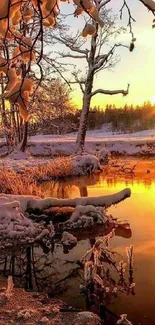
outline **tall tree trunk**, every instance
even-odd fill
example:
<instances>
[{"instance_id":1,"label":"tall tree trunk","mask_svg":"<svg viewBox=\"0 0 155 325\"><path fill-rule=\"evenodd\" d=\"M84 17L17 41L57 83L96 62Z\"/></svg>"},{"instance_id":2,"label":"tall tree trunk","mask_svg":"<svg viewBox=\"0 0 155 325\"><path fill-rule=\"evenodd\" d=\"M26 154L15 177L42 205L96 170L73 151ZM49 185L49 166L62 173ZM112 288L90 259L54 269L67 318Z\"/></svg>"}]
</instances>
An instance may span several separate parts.
<instances>
[{"instance_id":1,"label":"tall tree trunk","mask_svg":"<svg viewBox=\"0 0 155 325\"><path fill-rule=\"evenodd\" d=\"M28 131L28 121L24 123L24 126L23 137L22 141L20 145L20 150L24 152L25 152L27 145Z\"/></svg>"},{"instance_id":2,"label":"tall tree trunk","mask_svg":"<svg viewBox=\"0 0 155 325\"><path fill-rule=\"evenodd\" d=\"M87 186L79 186L80 196L83 197L88 197L88 193Z\"/></svg>"},{"instance_id":3,"label":"tall tree trunk","mask_svg":"<svg viewBox=\"0 0 155 325\"><path fill-rule=\"evenodd\" d=\"M10 149L11 143L11 137L9 132L10 128L10 126L8 122L7 115L6 116L5 101L3 97L1 100L0 110L1 108L1 114L2 122L4 129L5 134L6 142L8 149ZM2 74L0 75L1 87L1 94L4 94L4 79Z\"/></svg>"},{"instance_id":4,"label":"tall tree trunk","mask_svg":"<svg viewBox=\"0 0 155 325\"><path fill-rule=\"evenodd\" d=\"M85 88L83 96L83 103L82 110L80 118L80 123L78 131L76 143L75 148L75 154L82 154L84 150L85 139L86 135L88 120L88 116L90 107L91 99L91 95L93 86L94 76L94 66L95 58L97 43L98 28L98 24L92 20L92 24L94 24L96 29L96 33L91 39L91 47L89 56L88 61L88 71L87 78L85 86Z\"/></svg>"},{"instance_id":5,"label":"tall tree trunk","mask_svg":"<svg viewBox=\"0 0 155 325\"><path fill-rule=\"evenodd\" d=\"M82 154L84 149L85 140L87 128L87 124L89 111L91 98L89 93L85 92L84 96L83 97L83 104L80 119L80 123L77 136L75 148L75 154Z\"/></svg>"},{"instance_id":6,"label":"tall tree trunk","mask_svg":"<svg viewBox=\"0 0 155 325\"><path fill-rule=\"evenodd\" d=\"M28 130L28 121L25 122L24 120L24 124L23 135L22 140L20 144L20 150L23 152L25 152L27 146ZM21 65L22 71L22 73L23 81L26 76L26 63L24 63ZM27 35L26 31L27 31L25 23L26 22L22 22L20 25L21 30L23 30L23 34L26 38L26 33Z\"/></svg>"}]
</instances>

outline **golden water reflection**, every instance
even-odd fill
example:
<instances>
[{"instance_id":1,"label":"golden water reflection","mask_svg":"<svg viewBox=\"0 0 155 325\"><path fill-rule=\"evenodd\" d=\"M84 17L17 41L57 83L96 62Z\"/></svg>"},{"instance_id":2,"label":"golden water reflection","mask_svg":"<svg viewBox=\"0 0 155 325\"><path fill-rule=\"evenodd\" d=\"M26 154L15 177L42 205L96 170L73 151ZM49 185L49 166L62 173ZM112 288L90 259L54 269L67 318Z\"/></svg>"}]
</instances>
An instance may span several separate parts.
<instances>
[{"instance_id":1,"label":"golden water reflection","mask_svg":"<svg viewBox=\"0 0 155 325\"><path fill-rule=\"evenodd\" d=\"M43 184L43 190L48 187L48 191L50 195L61 197L76 197L83 193L89 196L95 196L111 194L121 190L126 187L130 187L132 194L130 198L108 209L109 213L120 220L127 220L130 224L132 232L132 237L126 238L116 235L111 242L111 247L116 251L122 255L124 260L126 259L125 247L134 244L134 281L137 283L135 289L136 293L135 297L121 295L110 307L113 311L119 314L124 313L128 313L130 319L135 323L145 325L155 325L155 319L154 309L155 301L155 180L154 173L146 174L139 176L128 177L125 175L105 174L97 175L91 177L68 180L55 185L49 184ZM70 253L70 258L80 258L89 247L89 241L85 240L80 242ZM74 281L68 295L72 295L72 291L78 293L79 284Z\"/></svg>"}]
</instances>

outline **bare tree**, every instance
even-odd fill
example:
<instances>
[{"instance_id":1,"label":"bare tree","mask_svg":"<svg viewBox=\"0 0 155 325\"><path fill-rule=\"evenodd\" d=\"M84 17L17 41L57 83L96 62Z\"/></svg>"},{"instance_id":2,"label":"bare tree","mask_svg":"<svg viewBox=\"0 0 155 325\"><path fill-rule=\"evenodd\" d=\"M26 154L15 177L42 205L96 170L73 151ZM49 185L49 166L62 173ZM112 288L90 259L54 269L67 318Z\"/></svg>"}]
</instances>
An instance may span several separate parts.
<instances>
[{"instance_id":1,"label":"bare tree","mask_svg":"<svg viewBox=\"0 0 155 325\"><path fill-rule=\"evenodd\" d=\"M60 12L58 0L4 0L0 2L0 45L1 49L0 58L0 73L7 77L7 82L2 97L6 99L19 110L20 114L26 122L29 120L29 106L33 103L36 90L39 86L43 78L43 69L41 63L45 55L44 44L45 34L45 30L56 26ZM103 27L104 23L100 16L100 11L107 3L111 3L111 9L113 6L112 0L102 0L102 2L95 0L72 0L77 7L75 15L84 14L92 19L91 24L85 26L82 36L93 35L90 53L77 51L73 45L73 50L76 54L85 56L89 63L89 73L86 80L86 89L83 104L85 106L89 106L91 98L97 93L105 93L114 94L114 91L98 90L93 93L91 84L93 74L104 65L107 60L112 53L106 54L106 58L100 55L98 57L99 62L95 61L99 26ZM150 10L155 13L155 1L151 0L136 0L142 3ZM133 20L131 14L128 4L129 0L123 0L123 5L121 11L125 8L128 10L129 18L128 24L131 30L131 24ZM27 137L27 122L24 130L24 136L21 148L24 149ZM10 58L9 51L10 45L13 45L14 49ZM81 115L81 121L85 119L85 114L88 114L87 110ZM84 135L86 127L80 126L81 131ZM77 146L80 140L80 130L79 132ZM81 79L79 85L83 90ZM122 93L127 94L128 88L125 92L123 89ZM26 69L21 68L26 64ZM38 77L34 80L34 74Z\"/></svg>"},{"instance_id":2,"label":"bare tree","mask_svg":"<svg viewBox=\"0 0 155 325\"><path fill-rule=\"evenodd\" d=\"M83 73L78 67L72 69L72 74L71 78L68 82L71 84L78 84L82 92L82 109L75 150L75 153L81 154L84 149L84 145L87 128L88 116L91 103L91 99L97 94L112 95L123 94L125 97L128 93L129 89L129 84L126 89L109 90L102 88L98 89L94 89L94 80L96 75L106 69L113 68L118 61L118 57L115 54L115 50L119 47L124 46L120 43L115 43L109 46L109 42L110 44L113 39L116 42L116 37L125 29L116 27L116 17L112 17L109 11L105 10L104 5L105 1L101 0L97 3L99 15L104 21L104 26L101 28L99 23L91 19L88 20L82 33L83 37L88 30L89 33L89 28L93 28L94 32L89 41L86 41L81 38L79 33L73 37L74 36L70 36L66 33L61 33L60 31L60 36L53 36L56 40L65 46L70 51L59 52L60 58L65 58L76 59L76 63L78 58L84 62L86 66ZM77 9L75 13L77 15Z\"/></svg>"}]
</instances>

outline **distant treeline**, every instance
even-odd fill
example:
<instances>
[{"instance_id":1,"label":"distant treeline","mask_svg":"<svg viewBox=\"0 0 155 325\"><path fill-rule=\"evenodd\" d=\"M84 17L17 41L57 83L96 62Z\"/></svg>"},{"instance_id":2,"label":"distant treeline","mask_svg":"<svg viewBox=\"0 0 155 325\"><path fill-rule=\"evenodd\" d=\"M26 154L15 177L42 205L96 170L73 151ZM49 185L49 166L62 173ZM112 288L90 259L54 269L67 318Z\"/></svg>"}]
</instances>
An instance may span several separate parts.
<instances>
[{"instance_id":1,"label":"distant treeline","mask_svg":"<svg viewBox=\"0 0 155 325\"><path fill-rule=\"evenodd\" d=\"M108 124L109 131L117 132L115 131L124 132L134 132L149 129L155 128L155 105L151 105L151 103L147 102L140 106L135 107L126 105L124 107L116 108L115 105L107 105L105 109L100 107L92 107L89 113L88 124L88 130L97 129L101 129L104 124ZM69 107L68 103L59 112L58 107L55 114L51 116L51 112L50 108L46 108L46 114L42 114L37 122L32 121L32 122L29 126L29 132L32 134L40 133L41 132L45 134L63 134L73 132L77 132L78 128L81 111L73 107L75 106Z\"/></svg>"},{"instance_id":2,"label":"distant treeline","mask_svg":"<svg viewBox=\"0 0 155 325\"><path fill-rule=\"evenodd\" d=\"M151 129L155 127L155 105L153 105L149 102L147 102L140 106L137 105L136 107L125 105L124 107L116 108L115 105L107 105L105 109L103 109L99 107L92 107L89 116L89 129L100 128L105 123L111 123L111 125L112 131L133 132L146 129Z\"/></svg>"}]
</instances>

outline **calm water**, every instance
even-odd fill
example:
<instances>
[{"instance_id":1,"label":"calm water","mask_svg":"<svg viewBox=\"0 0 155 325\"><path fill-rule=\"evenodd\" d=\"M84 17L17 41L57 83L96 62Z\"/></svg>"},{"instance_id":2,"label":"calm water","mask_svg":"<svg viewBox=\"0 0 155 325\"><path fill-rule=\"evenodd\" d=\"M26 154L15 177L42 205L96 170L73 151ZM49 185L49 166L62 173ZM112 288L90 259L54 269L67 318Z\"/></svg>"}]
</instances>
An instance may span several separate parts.
<instances>
[{"instance_id":1,"label":"calm water","mask_svg":"<svg viewBox=\"0 0 155 325\"><path fill-rule=\"evenodd\" d=\"M155 325L155 314L154 310L155 302L155 176L153 168L151 173L147 174L146 167L144 172L140 171L139 176L132 178L126 177L111 172L104 175L99 175L83 178L67 180L58 184L48 183L42 184L42 189L46 194L64 198L82 196L95 196L111 194L121 190L126 187L130 187L132 192L132 197L107 210L115 217L122 221L127 220L130 224L132 235L125 238L119 234L112 239L110 244L111 248L121 254L125 262L127 260L125 248L130 245L134 244L134 282L136 283L134 296L128 295L124 293L119 295L118 297L110 302L108 308L118 315L123 313L127 313L129 318L135 325L139 324L146 325ZM74 307L85 309L85 299L80 293L79 285L83 280L83 272L76 272L77 265L73 262L81 258L90 247L91 245L90 239L94 237L98 238L98 234L92 235L84 234L83 239L79 241L77 246L72 249L68 254L64 254L61 245L57 244L52 252L50 250L46 255L41 248L36 248L34 252L35 263L32 263L36 270L34 278L36 278L41 290L45 290L49 292L53 290L52 283L57 281L60 289L65 289L65 292L60 291L58 297ZM69 275L71 275L64 284L58 281ZM17 269L19 269L18 265L19 261L16 261ZM22 264L24 266L24 257Z\"/></svg>"},{"instance_id":2,"label":"calm water","mask_svg":"<svg viewBox=\"0 0 155 325\"><path fill-rule=\"evenodd\" d=\"M134 322L134 324L153 325L155 324L155 315L154 311L155 301L155 182L151 180L151 176L144 180L133 179L123 179L123 175L122 177L100 175L100 176L91 177L67 182L63 183L58 187L55 184L55 194L59 197L75 197L81 195L95 196L114 193L126 187L130 187L132 191L132 197L110 208L109 211L113 216L121 220L128 220L130 224L132 232L131 238L124 238L117 236L111 240L111 247L116 251L122 255L124 260L126 260L126 255L125 248L131 244L134 244L134 282L136 283L135 292L135 296L121 294L117 299L112 301L109 305L110 309L117 314L127 313L130 320ZM79 294L79 288L80 278L78 277L68 281L68 289L63 295L63 299L67 302L79 308L85 308L84 300ZM86 239L79 242L77 246L65 257L61 253L61 248L60 251L60 256L65 259L70 260L75 260L80 258L90 246L90 240ZM48 189L50 193L50 183L48 184ZM42 185L47 188L47 184ZM53 191L53 185L51 191Z\"/></svg>"}]
</instances>

